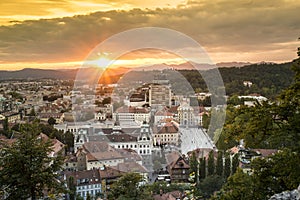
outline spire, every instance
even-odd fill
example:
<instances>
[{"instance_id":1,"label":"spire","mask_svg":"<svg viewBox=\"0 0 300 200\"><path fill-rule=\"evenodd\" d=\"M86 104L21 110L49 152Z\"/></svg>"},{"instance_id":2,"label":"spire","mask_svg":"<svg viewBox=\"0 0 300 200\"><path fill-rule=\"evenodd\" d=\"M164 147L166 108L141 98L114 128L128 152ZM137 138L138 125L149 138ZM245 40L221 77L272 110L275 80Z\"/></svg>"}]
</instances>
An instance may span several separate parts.
<instances>
[{"instance_id":1,"label":"spire","mask_svg":"<svg viewBox=\"0 0 300 200\"><path fill-rule=\"evenodd\" d=\"M116 120L114 126L120 126L119 116L117 112L116 114Z\"/></svg>"}]
</instances>

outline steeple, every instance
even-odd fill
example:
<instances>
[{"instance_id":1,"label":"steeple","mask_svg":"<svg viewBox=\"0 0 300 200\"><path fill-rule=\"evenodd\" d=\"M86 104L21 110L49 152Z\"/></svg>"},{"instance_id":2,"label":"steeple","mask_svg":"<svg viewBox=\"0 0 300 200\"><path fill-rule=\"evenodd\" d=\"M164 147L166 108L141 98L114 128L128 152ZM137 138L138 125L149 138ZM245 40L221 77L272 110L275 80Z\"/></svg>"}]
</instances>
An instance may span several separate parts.
<instances>
[{"instance_id":1,"label":"steeple","mask_svg":"<svg viewBox=\"0 0 300 200\"><path fill-rule=\"evenodd\" d=\"M111 133L116 134L117 134L122 132L122 128L121 128L119 120L119 116L117 112L116 115L116 120L113 127L113 132Z\"/></svg>"}]
</instances>

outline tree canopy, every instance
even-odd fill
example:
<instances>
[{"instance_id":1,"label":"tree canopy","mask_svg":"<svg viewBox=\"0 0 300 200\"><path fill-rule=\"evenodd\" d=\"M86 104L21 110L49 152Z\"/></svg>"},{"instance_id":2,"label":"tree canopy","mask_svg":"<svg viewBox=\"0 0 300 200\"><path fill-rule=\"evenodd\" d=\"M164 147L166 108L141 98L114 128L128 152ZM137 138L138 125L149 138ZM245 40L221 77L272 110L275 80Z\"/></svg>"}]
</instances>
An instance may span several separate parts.
<instances>
[{"instance_id":1,"label":"tree canopy","mask_svg":"<svg viewBox=\"0 0 300 200\"><path fill-rule=\"evenodd\" d=\"M36 199L44 196L48 194L54 194L58 195L64 191L63 183L60 181L58 172L61 170L62 162L62 156L53 157L51 156L52 148L52 144L50 141L46 141L39 137L40 132L37 124L28 124L22 126L20 131L21 133L20 137L15 140L12 144L2 143L0 148L0 190L2 190L4 200L5 199L28 199L26 198Z\"/></svg>"},{"instance_id":2,"label":"tree canopy","mask_svg":"<svg viewBox=\"0 0 300 200\"><path fill-rule=\"evenodd\" d=\"M141 184L144 180L144 177L139 174L135 173L128 173L124 175L119 179L119 180L112 185L111 190L108 197L113 200L138 200L143 199L147 200L148 199L152 199L150 194L143 185L142 187Z\"/></svg>"}]
</instances>

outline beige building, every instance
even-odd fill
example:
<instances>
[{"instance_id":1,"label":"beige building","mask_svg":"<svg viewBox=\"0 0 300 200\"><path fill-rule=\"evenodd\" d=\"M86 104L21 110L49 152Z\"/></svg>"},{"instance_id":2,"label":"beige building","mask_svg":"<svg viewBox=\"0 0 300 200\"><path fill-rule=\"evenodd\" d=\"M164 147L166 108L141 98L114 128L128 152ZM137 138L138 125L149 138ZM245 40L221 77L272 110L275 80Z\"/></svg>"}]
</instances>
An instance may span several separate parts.
<instances>
[{"instance_id":1,"label":"beige building","mask_svg":"<svg viewBox=\"0 0 300 200\"><path fill-rule=\"evenodd\" d=\"M153 84L150 86L149 95L149 104L151 107L160 106L171 106L171 90L169 85Z\"/></svg>"},{"instance_id":2,"label":"beige building","mask_svg":"<svg viewBox=\"0 0 300 200\"><path fill-rule=\"evenodd\" d=\"M78 170L89 170L95 168L100 168L104 166L115 166L120 163L124 163L124 158L115 148L111 147L108 143L104 142L87 142L83 144L82 148L79 148L76 154L78 164Z\"/></svg>"},{"instance_id":3,"label":"beige building","mask_svg":"<svg viewBox=\"0 0 300 200\"><path fill-rule=\"evenodd\" d=\"M183 101L181 105L179 106L177 110L178 110L178 116L179 124L182 126L187 126L185 127L191 126L195 126L199 125L200 121L200 116L197 110L195 111L193 107L191 107L187 101Z\"/></svg>"},{"instance_id":4,"label":"beige building","mask_svg":"<svg viewBox=\"0 0 300 200\"><path fill-rule=\"evenodd\" d=\"M179 130L177 126L172 122L169 122L164 125L165 126L160 127L158 126L155 131L153 135L154 135L154 145L167 144L179 145Z\"/></svg>"}]
</instances>

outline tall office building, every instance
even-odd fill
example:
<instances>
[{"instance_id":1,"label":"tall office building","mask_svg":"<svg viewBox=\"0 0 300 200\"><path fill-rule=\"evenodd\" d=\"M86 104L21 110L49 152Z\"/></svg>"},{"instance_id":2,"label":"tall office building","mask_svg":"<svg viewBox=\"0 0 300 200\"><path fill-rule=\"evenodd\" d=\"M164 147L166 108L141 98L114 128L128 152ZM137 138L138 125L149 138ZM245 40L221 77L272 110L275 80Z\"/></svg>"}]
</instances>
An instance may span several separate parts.
<instances>
[{"instance_id":1,"label":"tall office building","mask_svg":"<svg viewBox=\"0 0 300 200\"><path fill-rule=\"evenodd\" d=\"M165 74L161 73L161 74L156 75L153 82L150 86L149 93L149 104L151 107L166 106L171 106L171 87L168 80L167 79Z\"/></svg>"}]
</instances>

